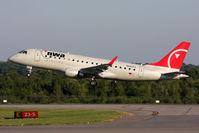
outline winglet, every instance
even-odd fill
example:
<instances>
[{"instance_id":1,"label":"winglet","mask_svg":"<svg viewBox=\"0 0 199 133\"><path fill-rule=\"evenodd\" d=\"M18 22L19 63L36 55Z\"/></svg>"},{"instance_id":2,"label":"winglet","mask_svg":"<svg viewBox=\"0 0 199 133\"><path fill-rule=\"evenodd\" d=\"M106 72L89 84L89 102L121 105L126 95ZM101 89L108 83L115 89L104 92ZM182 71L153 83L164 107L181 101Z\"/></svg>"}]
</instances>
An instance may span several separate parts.
<instances>
[{"instance_id":1,"label":"winglet","mask_svg":"<svg viewBox=\"0 0 199 133\"><path fill-rule=\"evenodd\" d=\"M108 65L112 65L118 57L117 55L113 60L108 63Z\"/></svg>"}]
</instances>

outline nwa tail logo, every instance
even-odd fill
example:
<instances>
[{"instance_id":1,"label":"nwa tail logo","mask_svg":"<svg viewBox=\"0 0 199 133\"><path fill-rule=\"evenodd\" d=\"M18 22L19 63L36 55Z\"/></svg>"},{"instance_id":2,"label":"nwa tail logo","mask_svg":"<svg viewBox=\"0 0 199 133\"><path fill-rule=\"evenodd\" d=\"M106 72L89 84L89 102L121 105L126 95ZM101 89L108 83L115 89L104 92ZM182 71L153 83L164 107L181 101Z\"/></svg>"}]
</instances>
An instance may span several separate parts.
<instances>
[{"instance_id":1,"label":"nwa tail logo","mask_svg":"<svg viewBox=\"0 0 199 133\"><path fill-rule=\"evenodd\" d=\"M47 59L52 58L57 58L61 59L65 58L65 54L57 52L54 52L45 50L43 51L42 52L42 56L45 58L49 58Z\"/></svg>"},{"instance_id":2,"label":"nwa tail logo","mask_svg":"<svg viewBox=\"0 0 199 133\"><path fill-rule=\"evenodd\" d=\"M174 51L169 55L168 60L168 67L171 68L177 68L178 70L179 66L180 68L183 62L187 52L189 51L185 49L179 49Z\"/></svg>"}]
</instances>

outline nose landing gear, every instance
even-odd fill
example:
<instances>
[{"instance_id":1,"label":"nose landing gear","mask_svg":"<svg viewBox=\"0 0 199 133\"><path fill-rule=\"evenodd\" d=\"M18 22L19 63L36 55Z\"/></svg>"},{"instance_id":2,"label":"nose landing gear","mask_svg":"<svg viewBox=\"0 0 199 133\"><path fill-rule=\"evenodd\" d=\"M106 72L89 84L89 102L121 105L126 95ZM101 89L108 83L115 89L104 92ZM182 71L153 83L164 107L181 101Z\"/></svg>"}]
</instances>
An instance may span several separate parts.
<instances>
[{"instance_id":1,"label":"nose landing gear","mask_svg":"<svg viewBox=\"0 0 199 133\"><path fill-rule=\"evenodd\" d=\"M28 75L27 73L28 79L31 75L32 71L32 66L27 66L26 68L28 72Z\"/></svg>"}]
</instances>

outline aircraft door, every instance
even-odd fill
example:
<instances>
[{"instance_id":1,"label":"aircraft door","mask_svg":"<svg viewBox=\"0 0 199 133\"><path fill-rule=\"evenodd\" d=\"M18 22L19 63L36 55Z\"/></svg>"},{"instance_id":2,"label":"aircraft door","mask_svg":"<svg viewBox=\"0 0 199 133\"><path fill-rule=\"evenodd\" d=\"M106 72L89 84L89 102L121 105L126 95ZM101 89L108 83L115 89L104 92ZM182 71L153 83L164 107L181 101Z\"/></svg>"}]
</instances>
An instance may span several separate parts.
<instances>
[{"instance_id":1,"label":"aircraft door","mask_svg":"<svg viewBox=\"0 0 199 133\"><path fill-rule=\"evenodd\" d=\"M139 67L139 71L138 74L139 78L142 78L144 73L144 69L142 65Z\"/></svg>"},{"instance_id":2,"label":"aircraft door","mask_svg":"<svg viewBox=\"0 0 199 133\"><path fill-rule=\"evenodd\" d=\"M36 62L39 62L40 60L40 55L41 51L39 50L35 50L35 54L34 58Z\"/></svg>"}]
</instances>

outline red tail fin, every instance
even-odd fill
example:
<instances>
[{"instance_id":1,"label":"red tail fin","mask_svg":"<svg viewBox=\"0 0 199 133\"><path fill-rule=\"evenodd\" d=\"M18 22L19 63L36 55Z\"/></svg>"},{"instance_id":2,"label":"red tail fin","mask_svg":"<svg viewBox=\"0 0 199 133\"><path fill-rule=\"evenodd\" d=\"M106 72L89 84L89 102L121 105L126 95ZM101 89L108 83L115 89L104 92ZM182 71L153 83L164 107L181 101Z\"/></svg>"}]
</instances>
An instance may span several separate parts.
<instances>
[{"instance_id":1,"label":"red tail fin","mask_svg":"<svg viewBox=\"0 0 199 133\"><path fill-rule=\"evenodd\" d=\"M176 69L180 69L182 65L186 55L190 46L190 42L181 42L180 44L167 55L161 60L158 62L150 64L148 65L158 66L171 68Z\"/></svg>"}]
</instances>

